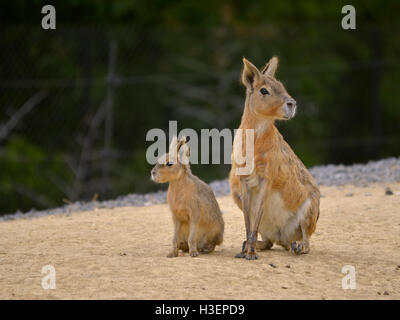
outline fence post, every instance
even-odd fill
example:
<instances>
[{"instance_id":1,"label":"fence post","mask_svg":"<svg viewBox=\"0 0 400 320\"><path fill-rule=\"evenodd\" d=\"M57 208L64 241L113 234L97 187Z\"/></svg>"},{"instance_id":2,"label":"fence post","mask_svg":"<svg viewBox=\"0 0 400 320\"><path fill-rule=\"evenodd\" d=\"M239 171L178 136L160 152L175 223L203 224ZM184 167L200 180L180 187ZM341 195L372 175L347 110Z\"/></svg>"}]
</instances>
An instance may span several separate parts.
<instances>
[{"instance_id":1,"label":"fence post","mask_svg":"<svg viewBox=\"0 0 400 320\"><path fill-rule=\"evenodd\" d=\"M115 70L117 58L117 44L115 40L110 42L109 52L108 69L108 73L106 78L107 92L105 109L105 123L104 140L103 159L102 174L103 178L102 185L102 191L103 197L106 197L110 188L110 162L112 154L112 144L113 122L113 115L114 93L115 88L118 82L117 81L118 79L115 73Z\"/></svg>"}]
</instances>

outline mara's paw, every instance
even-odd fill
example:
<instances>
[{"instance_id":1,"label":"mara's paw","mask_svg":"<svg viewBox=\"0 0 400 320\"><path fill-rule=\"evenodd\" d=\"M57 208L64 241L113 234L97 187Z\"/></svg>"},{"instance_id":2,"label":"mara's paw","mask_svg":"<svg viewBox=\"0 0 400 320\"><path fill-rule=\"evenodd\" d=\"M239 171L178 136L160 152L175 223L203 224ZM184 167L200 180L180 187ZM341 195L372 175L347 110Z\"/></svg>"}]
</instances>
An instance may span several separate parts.
<instances>
[{"instance_id":1,"label":"mara's paw","mask_svg":"<svg viewBox=\"0 0 400 320\"><path fill-rule=\"evenodd\" d=\"M258 254L257 256L256 252L247 252L245 256L245 259L248 260L257 260L258 258Z\"/></svg>"},{"instance_id":2,"label":"mara's paw","mask_svg":"<svg viewBox=\"0 0 400 320\"><path fill-rule=\"evenodd\" d=\"M215 250L215 244L209 244L207 245L203 248L198 248L199 252L206 254L211 253Z\"/></svg>"},{"instance_id":3,"label":"mara's paw","mask_svg":"<svg viewBox=\"0 0 400 320\"><path fill-rule=\"evenodd\" d=\"M197 257L199 255L198 251L193 251L195 250L191 251L190 250L189 255L192 257Z\"/></svg>"},{"instance_id":4,"label":"mara's paw","mask_svg":"<svg viewBox=\"0 0 400 320\"><path fill-rule=\"evenodd\" d=\"M245 258L246 256L246 252L241 252L237 254L236 253L235 258Z\"/></svg>"},{"instance_id":5,"label":"mara's paw","mask_svg":"<svg viewBox=\"0 0 400 320\"><path fill-rule=\"evenodd\" d=\"M290 248L290 252L293 254L299 255L301 254L305 254L309 252L309 248L301 241L293 241Z\"/></svg>"},{"instance_id":6,"label":"mara's paw","mask_svg":"<svg viewBox=\"0 0 400 320\"><path fill-rule=\"evenodd\" d=\"M178 251L172 251L166 256L169 258L178 257Z\"/></svg>"},{"instance_id":7,"label":"mara's paw","mask_svg":"<svg viewBox=\"0 0 400 320\"><path fill-rule=\"evenodd\" d=\"M234 258L244 258L246 257L247 249L247 241L243 241L242 246L242 251L234 256L236 257Z\"/></svg>"}]
</instances>

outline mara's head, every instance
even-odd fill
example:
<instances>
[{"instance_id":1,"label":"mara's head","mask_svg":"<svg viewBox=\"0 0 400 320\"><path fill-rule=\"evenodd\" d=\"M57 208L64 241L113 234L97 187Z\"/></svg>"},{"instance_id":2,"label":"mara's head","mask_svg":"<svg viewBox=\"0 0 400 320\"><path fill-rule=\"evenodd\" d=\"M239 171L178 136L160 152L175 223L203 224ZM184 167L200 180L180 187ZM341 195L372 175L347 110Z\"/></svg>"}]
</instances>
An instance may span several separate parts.
<instances>
[{"instance_id":1,"label":"mara's head","mask_svg":"<svg viewBox=\"0 0 400 320\"><path fill-rule=\"evenodd\" d=\"M287 120L293 118L296 112L296 102L287 92L282 83L275 78L275 74L279 62L277 57L272 57L264 67L260 70L244 57L243 60L244 66L242 74L242 82L246 88L246 95L247 105L250 112L259 118L265 118Z\"/></svg>"},{"instance_id":2,"label":"mara's head","mask_svg":"<svg viewBox=\"0 0 400 320\"><path fill-rule=\"evenodd\" d=\"M179 141L176 136L174 136L169 147L169 152L161 156L158 160L156 164L151 171L151 178L154 182L161 183L169 182L170 181L181 178L186 172L190 171L189 163L189 159L190 153L189 148L186 143L186 137L182 137Z\"/></svg>"}]
</instances>

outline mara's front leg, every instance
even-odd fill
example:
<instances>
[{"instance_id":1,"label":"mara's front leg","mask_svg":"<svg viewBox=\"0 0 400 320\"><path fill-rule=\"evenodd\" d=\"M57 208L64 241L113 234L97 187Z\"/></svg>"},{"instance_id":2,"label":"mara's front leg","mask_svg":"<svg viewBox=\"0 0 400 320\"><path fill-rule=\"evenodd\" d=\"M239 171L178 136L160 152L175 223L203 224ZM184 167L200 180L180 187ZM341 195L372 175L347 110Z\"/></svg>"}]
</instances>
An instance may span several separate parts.
<instances>
[{"instance_id":1,"label":"mara's front leg","mask_svg":"<svg viewBox=\"0 0 400 320\"><path fill-rule=\"evenodd\" d=\"M244 217L246 233L246 239L243 243L241 252L234 257L238 258L242 258L246 257L247 249L247 245L250 232L250 194L246 179L243 175L240 179L241 183L241 197L242 205L241 207Z\"/></svg>"},{"instance_id":2,"label":"mara's front leg","mask_svg":"<svg viewBox=\"0 0 400 320\"><path fill-rule=\"evenodd\" d=\"M197 240L198 224L198 220L193 218L190 220L189 231L188 241L189 251L189 255L193 257L199 256L198 255Z\"/></svg>"},{"instance_id":3,"label":"mara's front leg","mask_svg":"<svg viewBox=\"0 0 400 320\"><path fill-rule=\"evenodd\" d=\"M166 256L169 257L176 257L178 256L179 248L179 235L181 226L181 222L174 217L176 216L173 216L174 227L174 231L172 243L172 249L168 255Z\"/></svg>"},{"instance_id":4,"label":"mara's front leg","mask_svg":"<svg viewBox=\"0 0 400 320\"><path fill-rule=\"evenodd\" d=\"M257 198L254 203L254 207L250 208L250 230L249 235L247 241L247 252L245 258L248 260L254 260L258 258L256 251L258 232L258 230L263 213L264 202L267 196L267 184L265 179L260 179L259 190L257 194Z\"/></svg>"}]
</instances>

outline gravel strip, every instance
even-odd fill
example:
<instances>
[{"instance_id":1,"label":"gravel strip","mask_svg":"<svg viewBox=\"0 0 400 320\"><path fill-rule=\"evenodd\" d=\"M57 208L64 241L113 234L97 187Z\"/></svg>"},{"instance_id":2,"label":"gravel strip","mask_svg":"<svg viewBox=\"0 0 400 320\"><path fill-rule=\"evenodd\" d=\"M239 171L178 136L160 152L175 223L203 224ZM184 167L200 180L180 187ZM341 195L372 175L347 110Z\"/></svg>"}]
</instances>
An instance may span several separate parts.
<instances>
[{"instance_id":1,"label":"gravel strip","mask_svg":"<svg viewBox=\"0 0 400 320\"><path fill-rule=\"evenodd\" d=\"M319 185L332 186L351 184L359 186L366 186L371 183L388 182L400 182L400 157L398 158L389 158L377 161L371 161L366 164L356 164L348 166L340 165L315 166L309 170ZM103 208L112 208L130 206L147 206L166 202L166 191L160 191L158 192L143 194L129 194L125 196L121 196L114 200L85 202L81 201L53 209L38 211L33 209L26 213L18 212L8 215L0 216L0 221L11 220L22 218L26 218L37 217L54 214L68 214L72 212L88 211ZM210 184L216 196L222 196L230 194L229 181L227 179L210 182Z\"/></svg>"}]
</instances>

